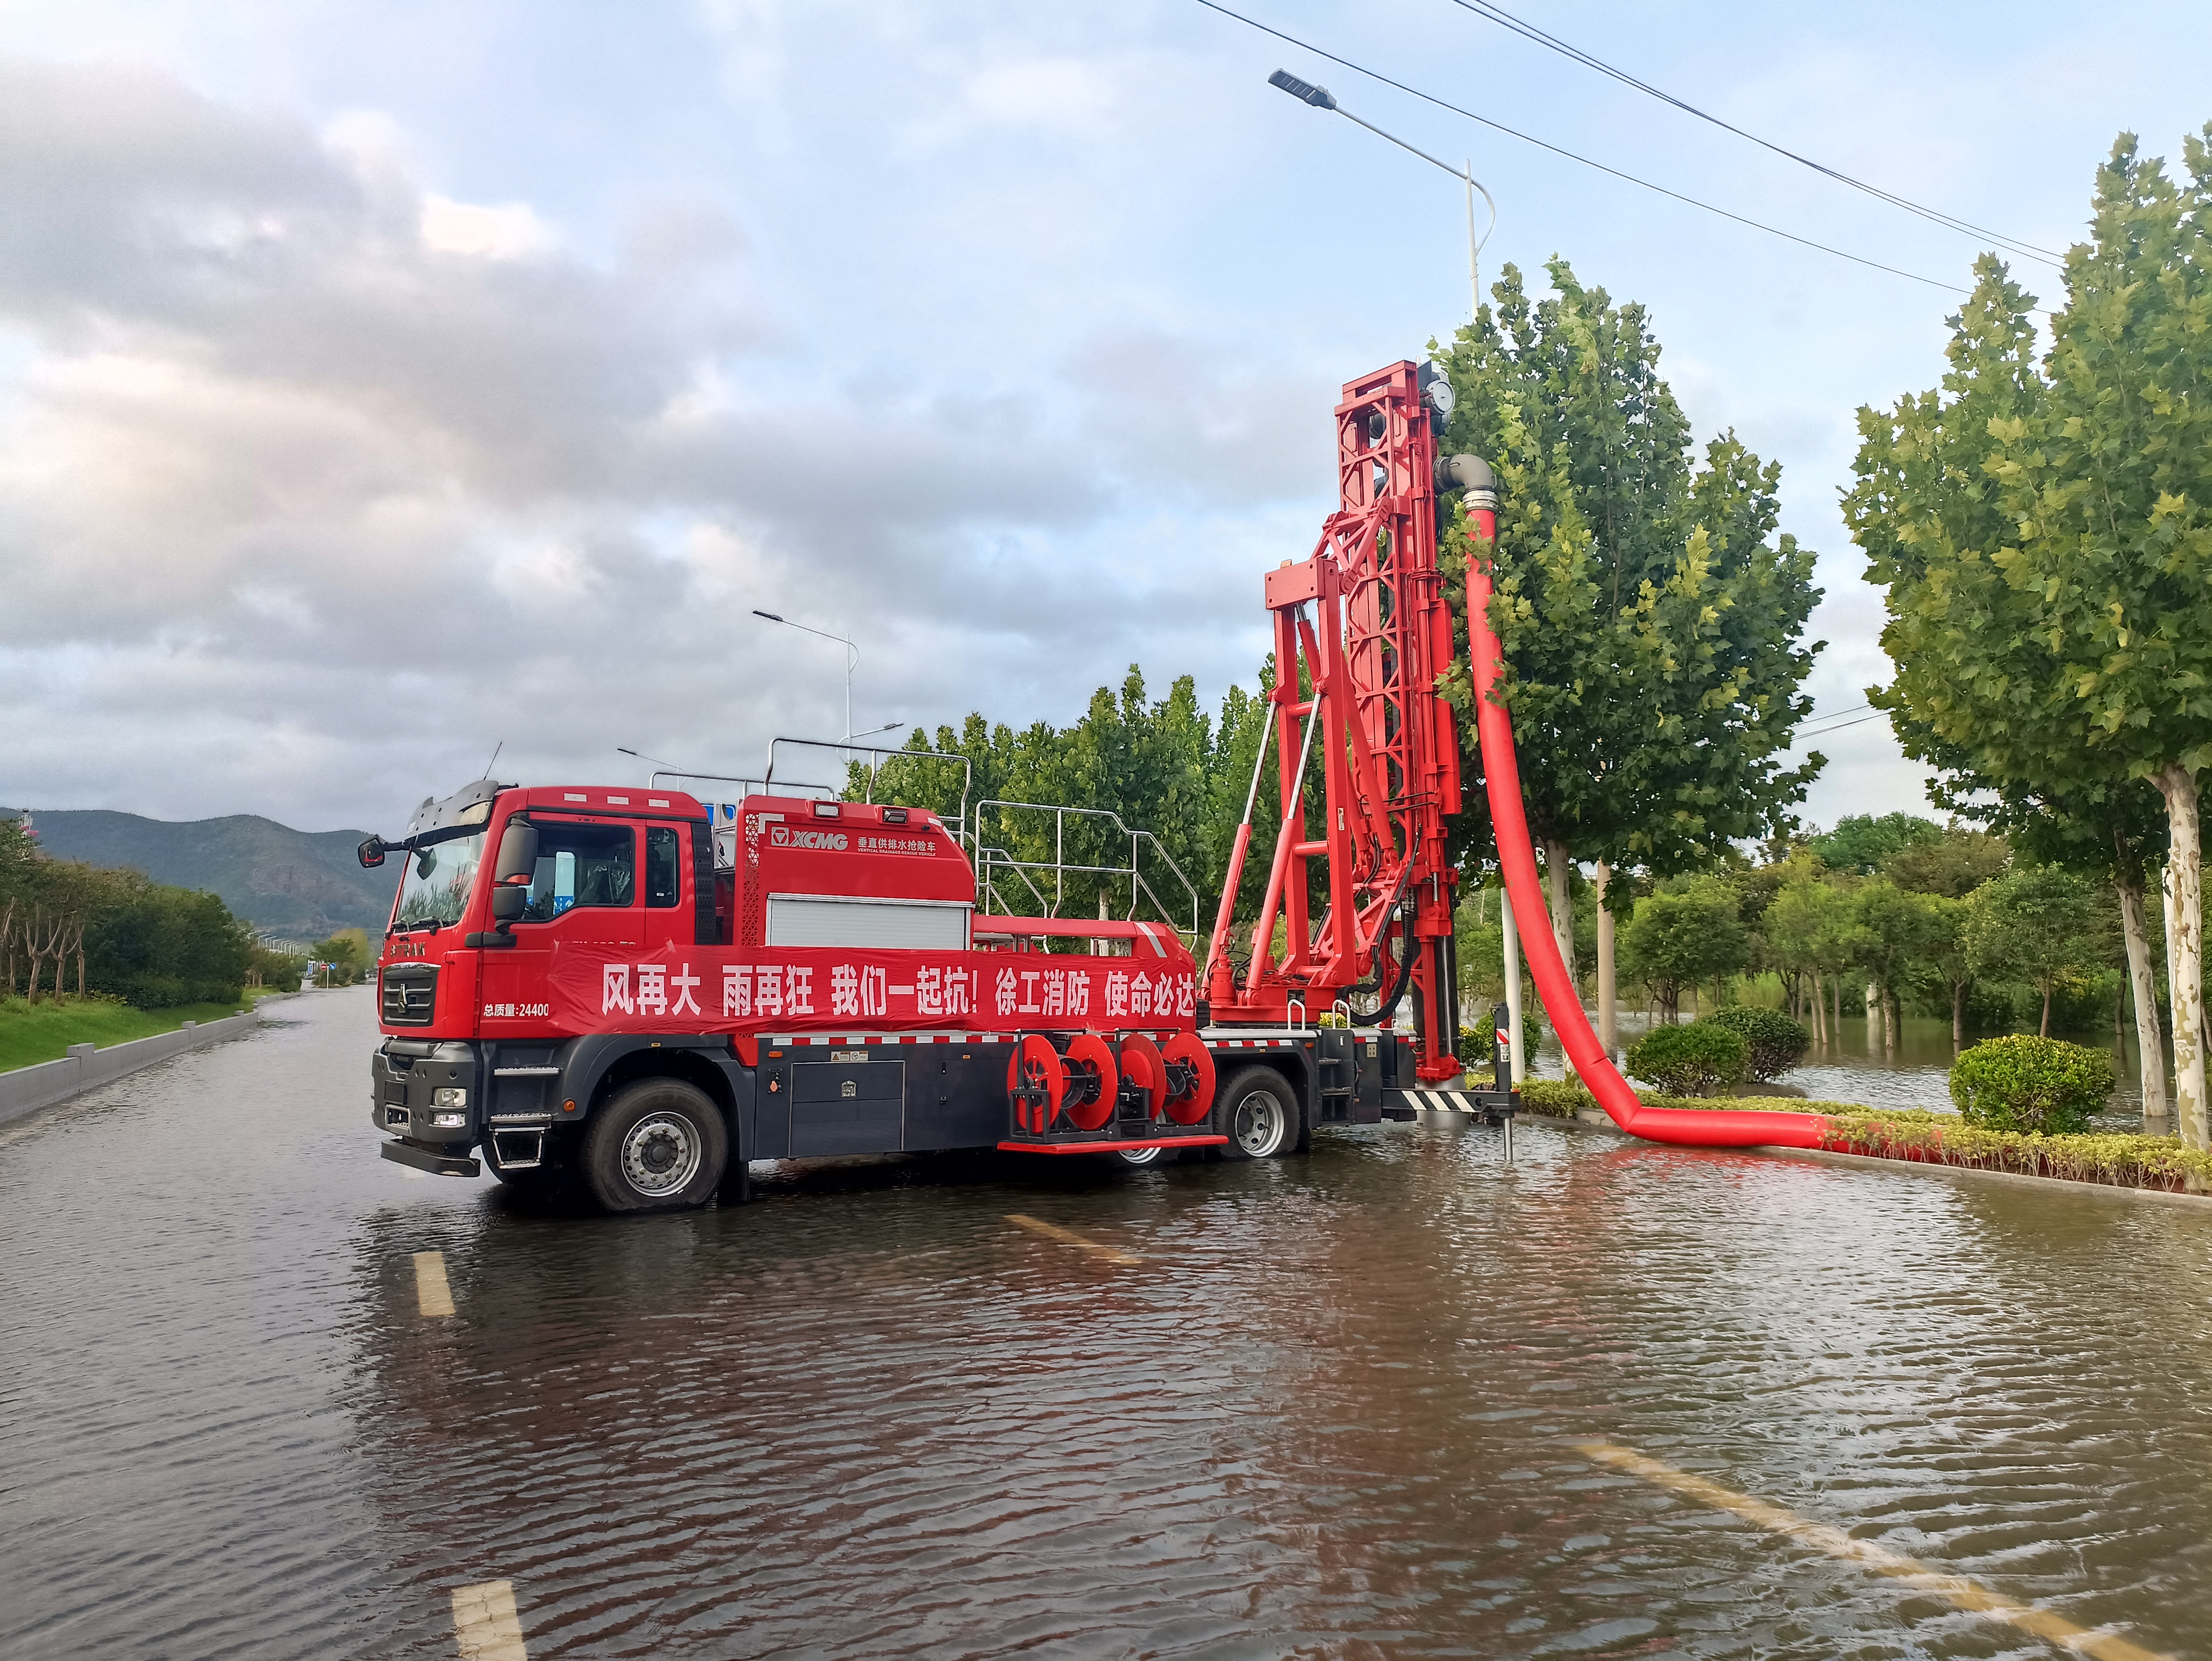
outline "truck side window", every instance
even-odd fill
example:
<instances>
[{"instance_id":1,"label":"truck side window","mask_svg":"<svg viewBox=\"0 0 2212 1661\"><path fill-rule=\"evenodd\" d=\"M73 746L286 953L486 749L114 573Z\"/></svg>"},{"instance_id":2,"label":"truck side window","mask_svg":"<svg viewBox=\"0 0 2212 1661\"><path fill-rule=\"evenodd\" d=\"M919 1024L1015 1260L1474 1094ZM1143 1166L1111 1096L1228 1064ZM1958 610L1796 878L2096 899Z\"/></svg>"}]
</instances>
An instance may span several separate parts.
<instances>
[{"instance_id":1,"label":"truck side window","mask_svg":"<svg viewBox=\"0 0 2212 1661\"><path fill-rule=\"evenodd\" d=\"M671 908L678 904L680 894L679 836L675 827L654 825L647 829L646 857L647 905L650 908Z\"/></svg>"},{"instance_id":2,"label":"truck side window","mask_svg":"<svg viewBox=\"0 0 2212 1661\"><path fill-rule=\"evenodd\" d=\"M540 821L538 856L523 922L549 922L575 906L628 907L635 896L634 833L629 827Z\"/></svg>"}]
</instances>

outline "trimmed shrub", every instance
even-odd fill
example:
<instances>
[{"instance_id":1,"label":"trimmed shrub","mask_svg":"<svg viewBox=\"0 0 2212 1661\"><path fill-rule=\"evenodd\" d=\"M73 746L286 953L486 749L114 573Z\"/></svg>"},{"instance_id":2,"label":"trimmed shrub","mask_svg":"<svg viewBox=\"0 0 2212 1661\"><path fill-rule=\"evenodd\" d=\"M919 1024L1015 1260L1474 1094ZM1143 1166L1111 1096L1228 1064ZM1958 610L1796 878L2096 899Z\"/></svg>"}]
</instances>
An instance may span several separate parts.
<instances>
[{"instance_id":1,"label":"trimmed shrub","mask_svg":"<svg viewBox=\"0 0 2212 1661\"><path fill-rule=\"evenodd\" d=\"M1744 1078L1750 1047L1743 1036L1711 1020L1699 1020L1685 1025L1656 1027L1628 1050L1626 1059L1628 1073L1674 1095L1705 1096Z\"/></svg>"},{"instance_id":2,"label":"trimmed shrub","mask_svg":"<svg viewBox=\"0 0 2212 1661\"><path fill-rule=\"evenodd\" d=\"M1811 1035L1805 1026L1780 1011L1766 1007L1738 1006L1717 1010L1708 1019L1743 1037L1748 1047L1748 1076L1758 1082L1772 1082L1798 1064L1811 1044Z\"/></svg>"},{"instance_id":3,"label":"trimmed shrub","mask_svg":"<svg viewBox=\"0 0 2212 1661\"><path fill-rule=\"evenodd\" d=\"M1950 1094L1966 1123L1984 1129L2053 1135L2081 1131L2106 1104L2115 1085L2112 1058L2099 1050L2027 1033L1982 1041L1963 1052L1954 1064L1949 1075Z\"/></svg>"}]
</instances>

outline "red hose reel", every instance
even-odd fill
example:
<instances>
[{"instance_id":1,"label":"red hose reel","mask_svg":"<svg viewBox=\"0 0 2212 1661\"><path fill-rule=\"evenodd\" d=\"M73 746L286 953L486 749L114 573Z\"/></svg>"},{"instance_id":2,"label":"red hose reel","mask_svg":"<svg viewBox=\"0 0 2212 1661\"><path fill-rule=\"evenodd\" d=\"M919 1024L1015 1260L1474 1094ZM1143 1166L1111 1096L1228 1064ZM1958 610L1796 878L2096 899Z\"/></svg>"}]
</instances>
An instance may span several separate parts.
<instances>
[{"instance_id":1,"label":"red hose reel","mask_svg":"<svg viewBox=\"0 0 2212 1661\"><path fill-rule=\"evenodd\" d=\"M1060 1035L1031 1032L1020 1037L1008 1068L1008 1090L1016 1123L1023 1133L1040 1136L1056 1130L1092 1133L1109 1129L1121 1113L1141 1113L1148 1123L1164 1116L1177 1126L1200 1123L1211 1110L1216 1081L1212 1059L1194 1032L1172 1033L1164 1048L1144 1031L1125 1031L1114 1043L1103 1033L1089 1031Z\"/></svg>"}]
</instances>

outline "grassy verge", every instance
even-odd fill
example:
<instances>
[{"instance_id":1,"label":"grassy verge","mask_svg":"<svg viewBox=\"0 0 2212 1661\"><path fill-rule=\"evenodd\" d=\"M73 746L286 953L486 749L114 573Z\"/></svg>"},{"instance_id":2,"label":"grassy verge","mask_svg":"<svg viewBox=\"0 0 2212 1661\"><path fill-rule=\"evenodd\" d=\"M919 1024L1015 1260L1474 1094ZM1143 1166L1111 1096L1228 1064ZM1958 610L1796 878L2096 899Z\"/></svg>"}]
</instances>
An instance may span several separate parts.
<instances>
[{"instance_id":1,"label":"grassy verge","mask_svg":"<svg viewBox=\"0 0 2212 1661\"><path fill-rule=\"evenodd\" d=\"M2172 1191L2212 1183L2212 1153L2185 1148L2177 1138L2103 1133L2048 1135L1984 1129L1967 1125L1957 1116L1922 1110L1875 1110L1859 1104L1786 1098L1683 1098L1641 1092L1641 1100L1654 1108L1799 1112L1825 1117L1830 1132L1820 1146L1830 1151L1918 1162ZM1531 1112L1566 1118L1596 1104L1578 1082L1529 1080L1522 1086L1522 1104Z\"/></svg>"},{"instance_id":2,"label":"grassy verge","mask_svg":"<svg viewBox=\"0 0 2212 1661\"><path fill-rule=\"evenodd\" d=\"M204 1023L232 1015L255 995L250 993L235 1003L204 1003L158 1010L140 1010L118 1001L102 998L32 1004L19 997L0 1000L0 1072L62 1058L72 1044L91 1043L101 1047L176 1030L187 1019Z\"/></svg>"}]
</instances>

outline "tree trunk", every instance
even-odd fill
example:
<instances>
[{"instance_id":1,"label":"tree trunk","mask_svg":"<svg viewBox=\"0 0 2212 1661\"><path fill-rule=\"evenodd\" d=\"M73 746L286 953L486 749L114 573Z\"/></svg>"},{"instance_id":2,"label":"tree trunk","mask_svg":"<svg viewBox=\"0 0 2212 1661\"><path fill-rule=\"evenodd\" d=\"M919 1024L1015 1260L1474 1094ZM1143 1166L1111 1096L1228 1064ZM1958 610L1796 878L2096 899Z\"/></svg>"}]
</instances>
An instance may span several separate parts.
<instances>
[{"instance_id":1,"label":"tree trunk","mask_svg":"<svg viewBox=\"0 0 2212 1661\"><path fill-rule=\"evenodd\" d=\"M1579 987L1575 956L1571 891L1572 859L1564 842L1547 841L1543 845L1546 864L1545 875L1553 930L1570 984Z\"/></svg>"},{"instance_id":2,"label":"tree trunk","mask_svg":"<svg viewBox=\"0 0 2212 1661\"><path fill-rule=\"evenodd\" d=\"M1826 1013L1822 978L1816 966L1810 971L1812 1026L1815 1043L1823 1050L1826 1048Z\"/></svg>"},{"instance_id":3,"label":"tree trunk","mask_svg":"<svg viewBox=\"0 0 2212 1661\"><path fill-rule=\"evenodd\" d=\"M1596 995L1600 1043L1608 1056L1614 1054L1617 1045L1615 940L1613 916L1606 904L1612 870L1603 861L1596 865L1596 881L1599 903L1596 918Z\"/></svg>"},{"instance_id":4,"label":"tree trunk","mask_svg":"<svg viewBox=\"0 0 2212 1661\"><path fill-rule=\"evenodd\" d=\"M1831 1028L1831 1041L1839 1046L1842 1022L1840 974L1829 976L1829 982L1832 1001L1833 1018Z\"/></svg>"},{"instance_id":5,"label":"tree trunk","mask_svg":"<svg viewBox=\"0 0 2212 1661\"><path fill-rule=\"evenodd\" d=\"M1873 982L1865 985L1863 1000L1868 1035L1868 1044L1870 1056L1881 1041L1881 1004L1880 989Z\"/></svg>"},{"instance_id":6,"label":"tree trunk","mask_svg":"<svg viewBox=\"0 0 2212 1661\"><path fill-rule=\"evenodd\" d=\"M1962 981L1953 984L1953 1018L1952 1021L1954 1058L1963 1050L1963 1016L1967 991L1971 983Z\"/></svg>"},{"instance_id":7,"label":"tree trunk","mask_svg":"<svg viewBox=\"0 0 2212 1661\"><path fill-rule=\"evenodd\" d=\"M2172 897L2169 936L2170 984L2175 1063L2175 1096L2179 1132L2185 1146L2202 1150L2212 1146L2212 1134L2208 1134L2201 928L2202 881L2199 800L2195 773L2171 763L2154 778L2167 806Z\"/></svg>"},{"instance_id":8,"label":"tree trunk","mask_svg":"<svg viewBox=\"0 0 2212 1661\"><path fill-rule=\"evenodd\" d=\"M2141 1062L2142 1104L2145 1116L2164 1119L2171 1110L2166 1086L2164 1046L2152 967L2148 954L2142 885L2116 881L2115 885L2119 899Z\"/></svg>"},{"instance_id":9,"label":"tree trunk","mask_svg":"<svg viewBox=\"0 0 2212 1661\"><path fill-rule=\"evenodd\" d=\"M1882 998L1884 1056L1886 1060L1895 1061L1900 1037L1901 1021L1901 1007L1895 990L1885 989Z\"/></svg>"},{"instance_id":10,"label":"tree trunk","mask_svg":"<svg viewBox=\"0 0 2212 1661\"><path fill-rule=\"evenodd\" d=\"M2042 997L2041 1017L2038 1035L2048 1038L2054 983L2046 983L2041 987Z\"/></svg>"}]
</instances>

